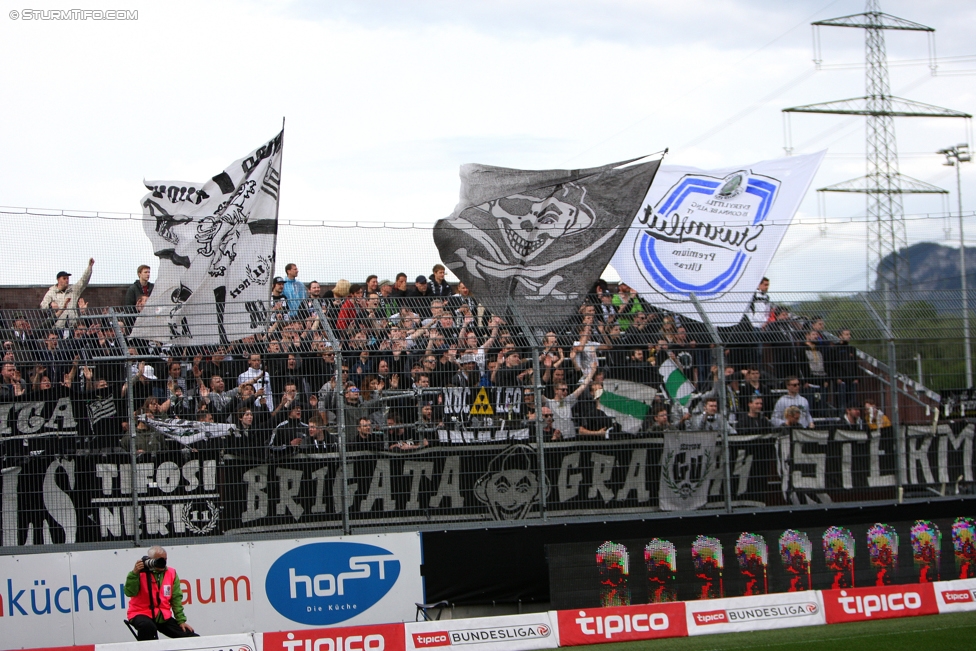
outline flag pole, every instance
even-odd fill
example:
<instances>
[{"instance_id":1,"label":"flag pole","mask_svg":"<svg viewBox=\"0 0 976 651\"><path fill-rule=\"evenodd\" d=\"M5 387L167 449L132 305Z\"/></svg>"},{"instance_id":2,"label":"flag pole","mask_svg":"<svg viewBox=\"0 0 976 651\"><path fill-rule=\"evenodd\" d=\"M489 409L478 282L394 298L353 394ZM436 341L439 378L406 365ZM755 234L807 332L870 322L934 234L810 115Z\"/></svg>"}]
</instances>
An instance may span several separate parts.
<instances>
[{"instance_id":1,"label":"flag pole","mask_svg":"<svg viewBox=\"0 0 976 651\"><path fill-rule=\"evenodd\" d=\"M277 263L277 242L279 223L279 214L281 194L281 181L283 166L283 158L285 119L285 115L282 118L282 128L280 133L281 137L281 159L278 172L279 177L278 188L278 195L276 203L274 245L273 249L275 253L274 259L274 263L271 275L273 279L277 275L276 271ZM273 284L269 282L268 300L270 303L270 296L273 289Z\"/></svg>"}]
</instances>

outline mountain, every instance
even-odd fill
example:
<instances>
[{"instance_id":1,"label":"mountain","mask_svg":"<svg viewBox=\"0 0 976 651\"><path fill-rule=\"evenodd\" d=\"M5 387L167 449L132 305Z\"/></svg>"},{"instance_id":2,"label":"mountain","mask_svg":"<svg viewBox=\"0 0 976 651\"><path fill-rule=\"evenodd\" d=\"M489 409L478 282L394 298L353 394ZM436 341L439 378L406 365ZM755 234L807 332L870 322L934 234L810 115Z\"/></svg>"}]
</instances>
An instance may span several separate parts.
<instances>
[{"instance_id":1,"label":"mountain","mask_svg":"<svg viewBox=\"0 0 976 651\"><path fill-rule=\"evenodd\" d=\"M911 290L926 292L945 290L959 291L961 287L959 249L932 242L921 242L901 250L901 254L908 262L911 286ZM973 293L976 288L976 247L965 247L967 286L972 306ZM880 262L877 270L879 280L875 290L883 289L885 280L891 281L891 257L889 254Z\"/></svg>"}]
</instances>

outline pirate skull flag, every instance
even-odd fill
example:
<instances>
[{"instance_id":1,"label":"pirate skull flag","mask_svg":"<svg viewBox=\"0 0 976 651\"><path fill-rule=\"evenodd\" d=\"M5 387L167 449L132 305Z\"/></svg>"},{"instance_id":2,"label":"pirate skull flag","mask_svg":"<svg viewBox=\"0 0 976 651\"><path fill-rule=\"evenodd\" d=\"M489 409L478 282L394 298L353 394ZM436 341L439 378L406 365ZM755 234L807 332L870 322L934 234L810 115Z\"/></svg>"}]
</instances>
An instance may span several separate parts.
<instances>
[{"instance_id":1,"label":"pirate skull flag","mask_svg":"<svg viewBox=\"0 0 976 651\"><path fill-rule=\"evenodd\" d=\"M506 314L510 304L515 306L532 326L563 320L574 314L590 288L601 275L636 214L660 164L660 160L634 164L637 159L590 169L527 171L472 164L462 166L460 201L450 217L437 221L433 236L442 260L490 311Z\"/></svg>"},{"instance_id":2,"label":"pirate skull flag","mask_svg":"<svg viewBox=\"0 0 976 651\"><path fill-rule=\"evenodd\" d=\"M136 321L131 337L187 344L221 344L263 331L267 327L269 302L274 266L283 132L204 183L165 181L145 182L149 192L143 200L144 229L160 262L156 288Z\"/></svg>"}]
</instances>

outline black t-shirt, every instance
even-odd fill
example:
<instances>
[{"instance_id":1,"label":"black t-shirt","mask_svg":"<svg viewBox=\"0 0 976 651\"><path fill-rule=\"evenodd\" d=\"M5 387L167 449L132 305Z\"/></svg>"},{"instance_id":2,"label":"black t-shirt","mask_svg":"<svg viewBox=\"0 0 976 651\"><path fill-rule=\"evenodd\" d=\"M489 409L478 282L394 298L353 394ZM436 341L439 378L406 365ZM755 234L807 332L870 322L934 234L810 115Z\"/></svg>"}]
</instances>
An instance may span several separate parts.
<instances>
[{"instance_id":1,"label":"black t-shirt","mask_svg":"<svg viewBox=\"0 0 976 651\"><path fill-rule=\"evenodd\" d=\"M503 366L498 369L495 375L494 385L500 387L516 387L521 385L518 376L524 370L521 366L511 367Z\"/></svg>"},{"instance_id":2,"label":"black t-shirt","mask_svg":"<svg viewBox=\"0 0 976 651\"><path fill-rule=\"evenodd\" d=\"M761 414L756 417L750 416L747 412L739 417L736 427L736 432L741 435L759 435L771 433L774 428L768 418Z\"/></svg>"}]
</instances>

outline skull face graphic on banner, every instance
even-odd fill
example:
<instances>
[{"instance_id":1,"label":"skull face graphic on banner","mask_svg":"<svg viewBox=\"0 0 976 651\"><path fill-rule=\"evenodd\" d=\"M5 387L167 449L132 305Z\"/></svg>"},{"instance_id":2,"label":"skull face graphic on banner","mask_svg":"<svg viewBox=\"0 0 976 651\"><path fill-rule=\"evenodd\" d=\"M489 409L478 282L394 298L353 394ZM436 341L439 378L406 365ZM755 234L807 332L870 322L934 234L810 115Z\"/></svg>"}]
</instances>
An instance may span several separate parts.
<instances>
[{"instance_id":1,"label":"skull face graphic on banner","mask_svg":"<svg viewBox=\"0 0 976 651\"><path fill-rule=\"evenodd\" d=\"M494 520L518 520L525 519L535 505L539 504L542 495L548 493L548 488L544 483L540 484L534 449L526 445L513 445L492 460L486 473L479 478L474 487L475 496L481 502L487 505Z\"/></svg>"},{"instance_id":2,"label":"skull face graphic on banner","mask_svg":"<svg viewBox=\"0 0 976 651\"><path fill-rule=\"evenodd\" d=\"M526 171L467 164L461 168L461 199L452 216L437 222L433 236L442 260L492 312L504 314L513 304L532 325L536 314L549 322L570 317L603 271L640 206L661 161L657 160L633 165L628 161L585 170Z\"/></svg>"}]
</instances>

